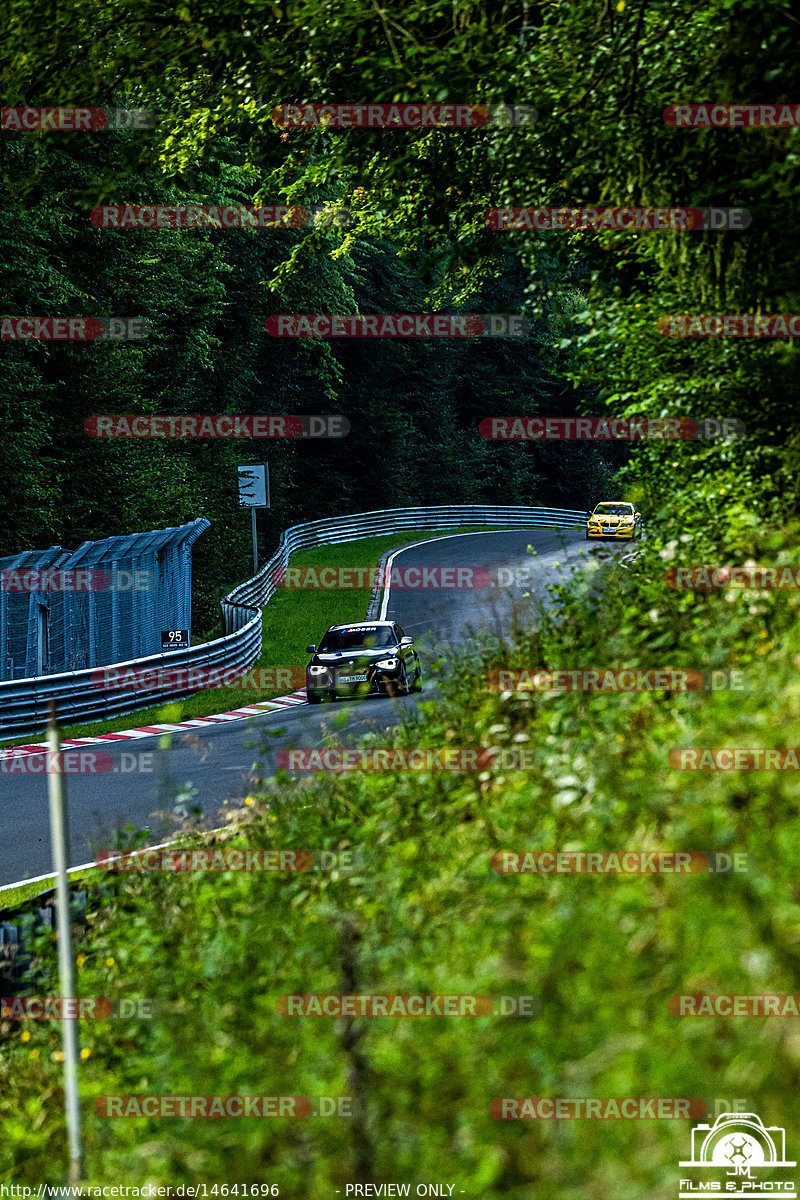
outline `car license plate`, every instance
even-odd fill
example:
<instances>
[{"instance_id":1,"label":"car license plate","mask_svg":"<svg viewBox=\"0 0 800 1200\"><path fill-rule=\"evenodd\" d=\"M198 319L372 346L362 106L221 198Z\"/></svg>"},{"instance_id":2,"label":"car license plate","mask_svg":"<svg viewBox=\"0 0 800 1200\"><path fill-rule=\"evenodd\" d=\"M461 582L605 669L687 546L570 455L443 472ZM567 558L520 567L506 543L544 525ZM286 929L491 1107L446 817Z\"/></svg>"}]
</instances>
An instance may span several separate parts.
<instances>
[{"instance_id":1,"label":"car license plate","mask_svg":"<svg viewBox=\"0 0 800 1200\"><path fill-rule=\"evenodd\" d=\"M356 675L340 675L338 678L339 682L346 683L367 682L367 674L358 674Z\"/></svg>"}]
</instances>

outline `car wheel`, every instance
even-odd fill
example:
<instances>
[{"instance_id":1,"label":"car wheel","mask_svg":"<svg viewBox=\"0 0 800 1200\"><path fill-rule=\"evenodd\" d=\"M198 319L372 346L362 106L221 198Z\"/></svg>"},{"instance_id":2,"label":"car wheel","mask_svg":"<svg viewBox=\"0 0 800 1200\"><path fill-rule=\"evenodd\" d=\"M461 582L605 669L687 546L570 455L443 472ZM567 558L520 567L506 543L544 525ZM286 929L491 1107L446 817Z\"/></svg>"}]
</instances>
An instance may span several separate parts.
<instances>
[{"instance_id":1,"label":"car wheel","mask_svg":"<svg viewBox=\"0 0 800 1200\"><path fill-rule=\"evenodd\" d=\"M418 665L415 679L412 688L413 692L419 693L423 690L421 674L421 669Z\"/></svg>"},{"instance_id":2,"label":"car wheel","mask_svg":"<svg viewBox=\"0 0 800 1200\"><path fill-rule=\"evenodd\" d=\"M407 671L405 663L401 663L401 672L395 684L393 683L390 694L392 697L408 695L410 690Z\"/></svg>"},{"instance_id":3,"label":"car wheel","mask_svg":"<svg viewBox=\"0 0 800 1200\"><path fill-rule=\"evenodd\" d=\"M307 702L310 704L317 704L321 703L321 697L318 693L312 692L307 692Z\"/></svg>"}]
</instances>

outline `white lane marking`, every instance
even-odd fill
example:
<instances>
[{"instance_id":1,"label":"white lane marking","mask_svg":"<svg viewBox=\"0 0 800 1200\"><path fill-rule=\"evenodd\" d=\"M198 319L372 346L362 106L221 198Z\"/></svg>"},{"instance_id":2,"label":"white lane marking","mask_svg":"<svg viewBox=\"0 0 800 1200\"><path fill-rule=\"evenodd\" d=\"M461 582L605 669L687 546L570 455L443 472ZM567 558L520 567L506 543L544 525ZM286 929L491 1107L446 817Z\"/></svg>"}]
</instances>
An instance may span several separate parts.
<instances>
[{"instance_id":1,"label":"white lane marking","mask_svg":"<svg viewBox=\"0 0 800 1200\"><path fill-rule=\"evenodd\" d=\"M382 600L380 612L378 619L382 621L386 619L391 589L391 568L395 558L406 550L438 541L459 537L471 537L510 532L539 532L544 528L535 526L530 528L520 527L508 529L487 530L452 534L429 538L408 544L393 552L386 561L384 572L384 577L387 581ZM548 529L557 527L543 527Z\"/></svg>"},{"instance_id":2,"label":"white lane marking","mask_svg":"<svg viewBox=\"0 0 800 1200\"><path fill-rule=\"evenodd\" d=\"M142 855L152 850L158 850L181 844L178 840L171 840L154 846L119 849L119 854L136 855ZM0 893L29 884L55 880L56 876L50 873L7 884L0 885ZM78 872L92 869L97 870L104 869L104 864L98 864L96 860L68 868L65 873L69 875ZM239 831L235 827L229 825L207 830L200 830L200 834L210 834L233 830L234 834ZM38 897L34 896L20 903L28 903Z\"/></svg>"},{"instance_id":3,"label":"white lane marking","mask_svg":"<svg viewBox=\"0 0 800 1200\"><path fill-rule=\"evenodd\" d=\"M29 884L43 882L51 880L55 882L56 876L51 873L38 876L12 883L0 885L0 893ZM76 872L93 868L97 868L97 863L93 861L91 862L68 868L66 873L69 875ZM37 897L31 897L30 900L34 899Z\"/></svg>"}]
</instances>

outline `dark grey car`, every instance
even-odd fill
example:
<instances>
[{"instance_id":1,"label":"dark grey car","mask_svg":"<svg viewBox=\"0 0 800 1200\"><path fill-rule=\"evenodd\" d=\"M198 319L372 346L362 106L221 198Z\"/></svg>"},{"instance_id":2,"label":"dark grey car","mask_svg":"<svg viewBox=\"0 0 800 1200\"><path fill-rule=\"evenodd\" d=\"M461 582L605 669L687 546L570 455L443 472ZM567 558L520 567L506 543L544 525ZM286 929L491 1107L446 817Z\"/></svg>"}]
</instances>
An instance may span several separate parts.
<instances>
[{"instance_id":1,"label":"dark grey car","mask_svg":"<svg viewBox=\"0 0 800 1200\"><path fill-rule=\"evenodd\" d=\"M306 669L306 688L308 702L312 704L341 696L352 697L374 694L402 695L421 690L421 671L419 658L413 646L413 639L405 636L401 627L393 621L375 621L333 626L327 631L319 645L310 645L305 648L313 656Z\"/></svg>"}]
</instances>

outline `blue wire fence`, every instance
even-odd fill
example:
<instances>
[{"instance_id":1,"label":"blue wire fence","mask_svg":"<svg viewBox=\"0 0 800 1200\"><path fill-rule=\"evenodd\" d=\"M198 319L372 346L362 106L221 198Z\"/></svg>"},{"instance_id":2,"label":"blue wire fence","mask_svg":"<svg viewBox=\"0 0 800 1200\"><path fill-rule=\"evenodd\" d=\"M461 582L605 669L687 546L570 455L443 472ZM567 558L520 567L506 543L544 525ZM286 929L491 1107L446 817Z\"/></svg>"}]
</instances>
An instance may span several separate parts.
<instances>
[{"instance_id":1,"label":"blue wire fence","mask_svg":"<svg viewBox=\"0 0 800 1200\"><path fill-rule=\"evenodd\" d=\"M161 631L168 629L189 629L191 624L191 545L211 524L204 518L183 526L86 542L72 552L57 547L0 558L0 680L12 680L70 672L144 657L161 652Z\"/></svg>"}]
</instances>

